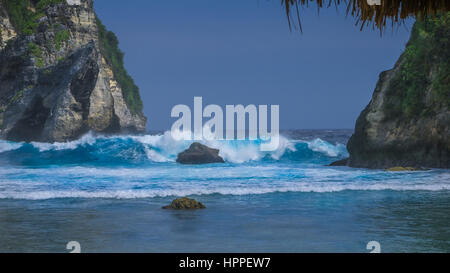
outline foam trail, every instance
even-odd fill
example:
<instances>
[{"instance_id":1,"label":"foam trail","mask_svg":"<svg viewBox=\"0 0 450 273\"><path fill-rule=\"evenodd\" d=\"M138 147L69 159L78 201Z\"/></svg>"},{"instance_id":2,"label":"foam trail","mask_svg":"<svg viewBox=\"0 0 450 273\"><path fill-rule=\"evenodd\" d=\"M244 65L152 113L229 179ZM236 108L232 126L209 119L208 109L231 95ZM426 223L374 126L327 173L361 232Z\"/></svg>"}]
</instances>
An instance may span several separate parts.
<instances>
[{"instance_id":1,"label":"foam trail","mask_svg":"<svg viewBox=\"0 0 450 273\"><path fill-rule=\"evenodd\" d=\"M22 192L0 192L0 199L40 200L71 198L94 198L117 199L133 199L163 197L174 197L194 195L210 195L214 194L229 195L257 195L273 193L301 192L310 193L328 193L346 191L382 191L386 190L399 191L437 191L450 190L450 185L444 184L414 185L344 185L322 186L301 184L297 185L274 188L265 187L239 188L226 187L210 189L206 188L190 189L142 190L107 190L90 192L86 191L69 190L63 191L44 191Z\"/></svg>"},{"instance_id":2,"label":"foam trail","mask_svg":"<svg viewBox=\"0 0 450 273\"><path fill-rule=\"evenodd\" d=\"M0 154L7 152L16 151L18 156L22 151L29 157L31 151L35 153L31 159L38 163L38 159L45 154L46 164L56 164L62 157L70 163L87 162L94 160L98 162L122 163L127 162L134 164L145 159L150 162L160 163L167 162L174 162L178 154L189 147L193 140L175 140L170 131L165 133L156 135L128 136L99 136L89 133L75 141L55 143L41 143L37 142L25 143L20 143L5 141L0 141ZM345 147L340 144L335 145L320 139L306 141L290 140L280 135L280 142L277 150L270 152L264 152L260 151L261 140L205 140L200 142L206 145L220 150L220 154L227 162L239 164L269 158L273 160L281 160L287 155L294 159L309 160L305 156L312 152L328 157L338 157L346 155Z\"/></svg>"}]
</instances>

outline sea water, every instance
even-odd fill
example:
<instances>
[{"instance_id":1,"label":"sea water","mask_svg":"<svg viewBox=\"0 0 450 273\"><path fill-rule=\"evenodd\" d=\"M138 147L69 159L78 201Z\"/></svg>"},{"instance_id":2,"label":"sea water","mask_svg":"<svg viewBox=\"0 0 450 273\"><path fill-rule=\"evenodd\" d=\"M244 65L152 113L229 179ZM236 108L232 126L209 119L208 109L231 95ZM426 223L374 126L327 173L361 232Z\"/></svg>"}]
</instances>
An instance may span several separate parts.
<instances>
[{"instance_id":1,"label":"sea water","mask_svg":"<svg viewBox=\"0 0 450 273\"><path fill-rule=\"evenodd\" d=\"M175 163L177 154L187 148L193 142L172 140L170 133L151 134L139 136L96 136L88 134L76 141L64 143L23 143L0 141L0 252L67 252L66 245L70 240L80 242L82 252L370 252L366 248L368 241L380 242L382 252L450 252L450 171L437 169L413 172L391 172L343 167L328 167L329 163L348 156L345 145L351 134L351 130L302 130L284 132L278 150L271 152L260 152L258 141L208 141L203 144L219 149L226 164L182 165ZM191 196L206 205L207 209L192 211L174 211L160 209L179 196Z\"/></svg>"}]
</instances>

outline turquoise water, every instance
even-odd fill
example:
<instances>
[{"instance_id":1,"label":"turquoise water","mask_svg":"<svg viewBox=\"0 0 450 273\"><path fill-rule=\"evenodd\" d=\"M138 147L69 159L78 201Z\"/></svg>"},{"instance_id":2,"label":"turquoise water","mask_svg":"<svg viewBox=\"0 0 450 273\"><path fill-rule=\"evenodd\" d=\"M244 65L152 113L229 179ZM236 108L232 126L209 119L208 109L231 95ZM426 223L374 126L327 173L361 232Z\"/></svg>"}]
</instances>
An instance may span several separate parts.
<instances>
[{"instance_id":1,"label":"turquoise water","mask_svg":"<svg viewBox=\"0 0 450 273\"><path fill-rule=\"evenodd\" d=\"M0 142L0 252L66 252L65 245L70 241L79 241L84 252L365 252L368 241L379 241L383 252L450 252L450 172L446 170L394 173L384 171L324 166L348 155L344 145L352 132L344 130L285 132L278 150L271 153L260 153L258 141L214 141L205 144L219 149L227 163L197 166L183 166L175 163L176 154L189 146L191 142L175 141L167 134L136 136L106 137L87 135L78 141L52 144ZM208 209L197 211L169 211L160 209L177 196L191 196L204 203Z\"/></svg>"}]
</instances>

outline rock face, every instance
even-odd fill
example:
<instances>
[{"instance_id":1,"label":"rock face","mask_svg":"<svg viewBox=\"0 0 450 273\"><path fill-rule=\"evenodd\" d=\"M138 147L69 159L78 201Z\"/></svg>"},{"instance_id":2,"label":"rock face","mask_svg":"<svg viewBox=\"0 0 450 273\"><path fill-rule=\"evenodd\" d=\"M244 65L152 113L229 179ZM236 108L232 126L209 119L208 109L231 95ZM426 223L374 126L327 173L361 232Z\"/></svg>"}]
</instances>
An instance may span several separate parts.
<instances>
[{"instance_id":1,"label":"rock face","mask_svg":"<svg viewBox=\"0 0 450 273\"><path fill-rule=\"evenodd\" d=\"M173 209L177 210L196 209L202 209L207 208L200 202L196 201L196 200L185 197L177 199L175 199L170 205L162 207L164 208L162 209Z\"/></svg>"},{"instance_id":2,"label":"rock face","mask_svg":"<svg viewBox=\"0 0 450 273\"><path fill-rule=\"evenodd\" d=\"M206 146L199 143L193 143L188 149L179 154L178 153L177 162L183 164L198 164L219 163L224 163L223 158L219 156L219 150L210 148Z\"/></svg>"},{"instance_id":3,"label":"rock face","mask_svg":"<svg viewBox=\"0 0 450 273\"><path fill-rule=\"evenodd\" d=\"M7 45L8 41L16 37L17 35L16 31L12 25L8 15L2 4L1 0L0 2L0 50L4 48Z\"/></svg>"},{"instance_id":4,"label":"rock face","mask_svg":"<svg viewBox=\"0 0 450 273\"><path fill-rule=\"evenodd\" d=\"M356 123L354 135L350 139L347 146L350 156L346 164L353 167L380 168L387 168L398 166L450 168L450 114L449 110L450 90L450 12L435 19L429 19L424 22L417 22L412 30L412 34L405 51L399 59L393 69L382 73L369 105L363 110Z\"/></svg>"},{"instance_id":5,"label":"rock face","mask_svg":"<svg viewBox=\"0 0 450 273\"><path fill-rule=\"evenodd\" d=\"M145 132L146 119L142 112L142 104L137 88L123 66L123 55L118 49L118 40L112 32L108 32L96 17L93 6L93 0L54 0L26 1L0 0L0 138L17 141L31 141L58 142L72 140L89 131L105 133Z\"/></svg>"}]
</instances>

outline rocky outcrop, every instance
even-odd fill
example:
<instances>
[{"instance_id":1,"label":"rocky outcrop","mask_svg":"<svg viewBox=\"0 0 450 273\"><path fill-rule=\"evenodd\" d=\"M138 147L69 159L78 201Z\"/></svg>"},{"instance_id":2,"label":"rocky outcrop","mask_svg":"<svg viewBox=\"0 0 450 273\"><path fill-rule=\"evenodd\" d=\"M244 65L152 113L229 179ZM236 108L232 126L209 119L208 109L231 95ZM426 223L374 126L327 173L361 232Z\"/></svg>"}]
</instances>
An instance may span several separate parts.
<instances>
[{"instance_id":1,"label":"rocky outcrop","mask_svg":"<svg viewBox=\"0 0 450 273\"><path fill-rule=\"evenodd\" d=\"M424 171L428 170L428 169L412 167L404 167L396 166L398 167L393 167L386 169L386 171L393 172L403 172L420 171Z\"/></svg>"},{"instance_id":2,"label":"rocky outcrop","mask_svg":"<svg viewBox=\"0 0 450 273\"><path fill-rule=\"evenodd\" d=\"M72 140L89 131L105 133L145 132L146 119L142 113L142 104L136 87L123 67L123 57L117 47L117 39L112 32L107 32L95 14L92 0L49 0L31 1L23 7L27 1L0 0L0 138L18 141L33 141L56 142ZM17 9L21 12L21 20L17 19Z\"/></svg>"},{"instance_id":3,"label":"rocky outcrop","mask_svg":"<svg viewBox=\"0 0 450 273\"><path fill-rule=\"evenodd\" d=\"M210 148L206 146L199 143L193 143L188 149L180 153L177 158L176 162L183 164L198 164L219 163L224 163L223 158L219 156L219 150Z\"/></svg>"},{"instance_id":4,"label":"rocky outcrop","mask_svg":"<svg viewBox=\"0 0 450 273\"><path fill-rule=\"evenodd\" d=\"M327 166L347 166L348 162L348 158L347 158L333 162Z\"/></svg>"},{"instance_id":5,"label":"rocky outcrop","mask_svg":"<svg viewBox=\"0 0 450 273\"><path fill-rule=\"evenodd\" d=\"M170 205L166 206L163 207L163 209L185 210L198 209L202 209L207 208L200 202L196 201L196 200L185 197L177 199L175 199Z\"/></svg>"},{"instance_id":6,"label":"rocky outcrop","mask_svg":"<svg viewBox=\"0 0 450 273\"><path fill-rule=\"evenodd\" d=\"M417 22L414 27L405 51L399 59L393 69L382 73L369 105L363 110L356 123L355 130L347 145L350 157L344 164L354 167L379 168L388 168L396 166L450 168L450 114L449 110L450 88L450 27L450 13L422 22Z\"/></svg>"},{"instance_id":7,"label":"rocky outcrop","mask_svg":"<svg viewBox=\"0 0 450 273\"><path fill-rule=\"evenodd\" d=\"M0 0L0 50L4 48L7 45L8 41L16 37L17 35L16 31L12 25L3 3Z\"/></svg>"}]
</instances>

